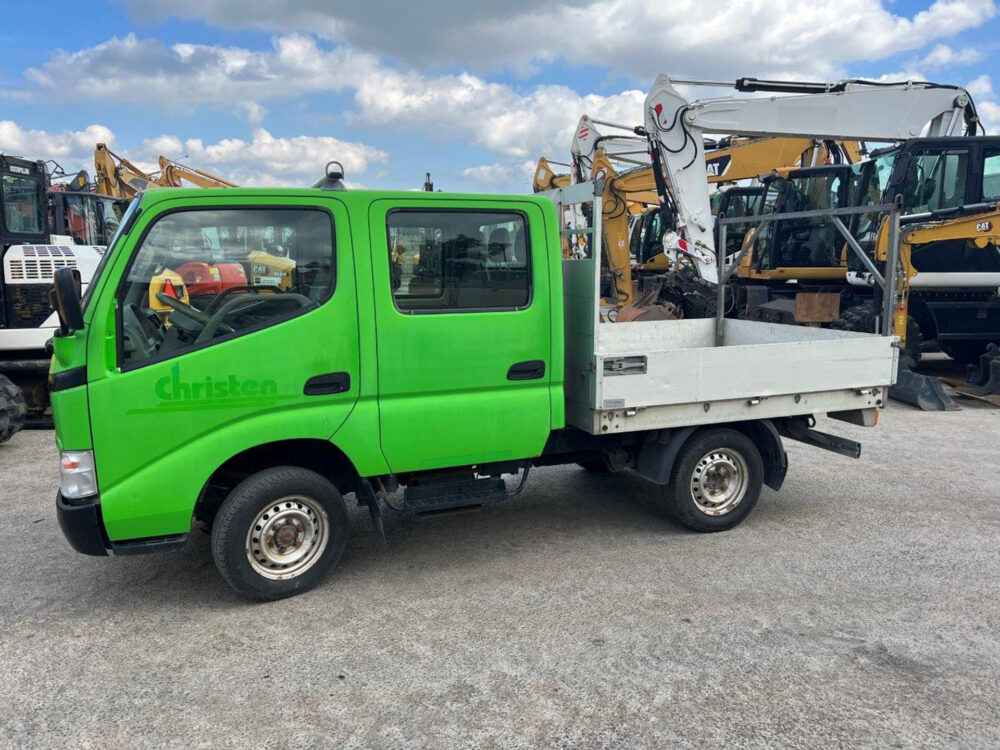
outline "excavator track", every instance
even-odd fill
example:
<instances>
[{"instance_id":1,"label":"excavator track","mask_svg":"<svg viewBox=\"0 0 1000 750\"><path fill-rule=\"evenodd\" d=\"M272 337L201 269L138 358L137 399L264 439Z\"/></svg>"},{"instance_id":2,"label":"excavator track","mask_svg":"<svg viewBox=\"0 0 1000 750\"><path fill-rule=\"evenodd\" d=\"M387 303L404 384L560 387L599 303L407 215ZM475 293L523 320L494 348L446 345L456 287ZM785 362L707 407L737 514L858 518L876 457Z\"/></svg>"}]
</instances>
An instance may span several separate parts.
<instances>
[{"instance_id":1,"label":"excavator track","mask_svg":"<svg viewBox=\"0 0 1000 750\"><path fill-rule=\"evenodd\" d=\"M6 442L24 427L27 414L27 405L20 389L5 376L0 375L0 443Z\"/></svg>"}]
</instances>

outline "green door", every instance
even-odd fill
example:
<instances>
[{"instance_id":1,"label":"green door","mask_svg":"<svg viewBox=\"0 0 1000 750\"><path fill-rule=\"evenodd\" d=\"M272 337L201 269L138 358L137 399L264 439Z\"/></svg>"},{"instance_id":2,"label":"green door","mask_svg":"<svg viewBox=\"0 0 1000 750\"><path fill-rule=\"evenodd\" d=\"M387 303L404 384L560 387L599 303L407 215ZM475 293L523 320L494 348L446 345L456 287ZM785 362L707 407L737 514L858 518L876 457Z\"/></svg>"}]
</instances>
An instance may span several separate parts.
<instances>
[{"instance_id":1,"label":"green door","mask_svg":"<svg viewBox=\"0 0 1000 750\"><path fill-rule=\"evenodd\" d=\"M103 518L112 541L187 532L195 502L213 471L232 456L266 442L294 439L329 439L350 413L359 391L359 349L355 276L346 211L336 199L253 197L184 204L184 199L154 200L143 212L110 275L121 282L101 292L89 340L89 394Z\"/></svg>"},{"instance_id":2,"label":"green door","mask_svg":"<svg viewBox=\"0 0 1000 750\"><path fill-rule=\"evenodd\" d=\"M551 428L550 381L553 375L549 281L543 216L536 205L511 201L431 201L415 198L410 201L376 201L369 210L377 336L379 408L383 453L393 473L475 464L539 455Z\"/></svg>"}]
</instances>

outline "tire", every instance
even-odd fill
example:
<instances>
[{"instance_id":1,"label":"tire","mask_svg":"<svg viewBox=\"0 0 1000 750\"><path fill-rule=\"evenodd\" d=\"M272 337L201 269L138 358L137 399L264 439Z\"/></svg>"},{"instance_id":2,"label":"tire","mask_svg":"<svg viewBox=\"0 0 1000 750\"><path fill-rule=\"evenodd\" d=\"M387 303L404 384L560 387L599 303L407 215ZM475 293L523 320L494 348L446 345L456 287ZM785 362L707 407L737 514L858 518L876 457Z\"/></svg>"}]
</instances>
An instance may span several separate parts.
<instances>
[{"instance_id":1,"label":"tire","mask_svg":"<svg viewBox=\"0 0 1000 750\"><path fill-rule=\"evenodd\" d=\"M666 494L666 505L671 516L680 523L697 532L715 532L729 529L740 523L750 512L758 500L763 482L763 464L758 447L742 433L726 428L715 428L697 432L683 447L675 462ZM726 481L731 494L712 496L709 482L716 487L719 481Z\"/></svg>"},{"instance_id":2,"label":"tire","mask_svg":"<svg viewBox=\"0 0 1000 750\"><path fill-rule=\"evenodd\" d=\"M870 333L874 333L878 316L872 303L864 303L852 306L844 310L839 319L831 324L833 329ZM924 338L922 330L915 318L908 316L906 337L907 341L904 353L908 358L911 367L917 365L921 358Z\"/></svg>"},{"instance_id":3,"label":"tire","mask_svg":"<svg viewBox=\"0 0 1000 750\"><path fill-rule=\"evenodd\" d=\"M247 599L261 601L281 599L309 590L339 561L345 548L348 530L347 510L341 494L333 484L315 472L296 467L275 467L253 474L232 490L216 514L211 533L212 554L221 575L236 592ZM281 539L288 542L283 548Z\"/></svg>"},{"instance_id":4,"label":"tire","mask_svg":"<svg viewBox=\"0 0 1000 750\"><path fill-rule=\"evenodd\" d=\"M0 443L6 442L24 427L27 411L27 406L21 389L5 376L0 375Z\"/></svg>"}]
</instances>

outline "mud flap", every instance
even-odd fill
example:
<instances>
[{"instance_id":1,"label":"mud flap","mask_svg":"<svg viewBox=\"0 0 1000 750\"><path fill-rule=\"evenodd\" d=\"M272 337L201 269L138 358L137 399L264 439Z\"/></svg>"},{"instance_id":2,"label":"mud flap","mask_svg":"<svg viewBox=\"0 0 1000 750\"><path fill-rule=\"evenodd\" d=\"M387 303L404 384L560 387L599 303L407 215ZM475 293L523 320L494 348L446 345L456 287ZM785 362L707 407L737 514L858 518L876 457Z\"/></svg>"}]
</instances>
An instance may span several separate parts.
<instances>
[{"instance_id":1,"label":"mud flap","mask_svg":"<svg viewBox=\"0 0 1000 750\"><path fill-rule=\"evenodd\" d=\"M938 378L919 374L914 372L905 364L901 357L898 370L896 384L889 387L889 397L894 400L909 404L925 411L946 411L961 410L955 402L945 391L942 383Z\"/></svg>"},{"instance_id":2,"label":"mud flap","mask_svg":"<svg viewBox=\"0 0 1000 750\"><path fill-rule=\"evenodd\" d=\"M363 479L358 482L357 493L359 500L367 505L369 510L372 522L375 529L378 533L382 540L383 545L387 546L387 541L384 530L382 509L379 495L374 489L369 481Z\"/></svg>"}]
</instances>

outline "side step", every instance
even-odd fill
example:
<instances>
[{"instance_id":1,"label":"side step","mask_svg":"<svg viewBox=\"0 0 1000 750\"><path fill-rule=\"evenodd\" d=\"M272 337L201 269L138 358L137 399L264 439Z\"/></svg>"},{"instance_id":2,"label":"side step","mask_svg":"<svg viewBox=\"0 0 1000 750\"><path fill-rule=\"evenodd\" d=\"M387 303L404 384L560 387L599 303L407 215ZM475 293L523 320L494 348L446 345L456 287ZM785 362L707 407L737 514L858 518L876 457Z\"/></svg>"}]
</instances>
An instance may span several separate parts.
<instances>
[{"instance_id":1,"label":"side step","mask_svg":"<svg viewBox=\"0 0 1000 750\"><path fill-rule=\"evenodd\" d=\"M505 500L508 496L506 485L502 478L496 477L478 479L425 481L420 484L407 487L404 491L405 508L408 512L420 514L452 509L475 508L488 503Z\"/></svg>"}]
</instances>

